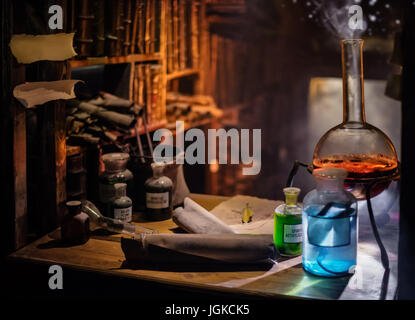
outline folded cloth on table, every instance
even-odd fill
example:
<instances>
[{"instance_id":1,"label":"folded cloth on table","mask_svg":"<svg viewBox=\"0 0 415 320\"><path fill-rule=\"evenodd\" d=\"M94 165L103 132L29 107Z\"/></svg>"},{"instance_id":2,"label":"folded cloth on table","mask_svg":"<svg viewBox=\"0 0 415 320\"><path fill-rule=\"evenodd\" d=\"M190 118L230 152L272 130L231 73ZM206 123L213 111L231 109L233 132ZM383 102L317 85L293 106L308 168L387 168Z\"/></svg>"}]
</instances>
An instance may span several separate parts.
<instances>
[{"instance_id":1,"label":"folded cloth on table","mask_svg":"<svg viewBox=\"0 0 415 320\"><path fill-rule=\"evenodd\" d=\"M121 238L121 246L127 261L133 263L207 263L217 262L224 263L260 263L274 261L279 257L279 253L274 244L272 235L250 235L228 234L141 234L140 237L133 239Z\"/></svg>"},{"instance_id":2,"label":"folded cloth on table","mask_svg":"<svg viewBox=\"0 0 415 320\"><path fill-rule=\"evenodd\" d=\"M186 197L184 201L184 208L182 207L176 208L173 213L172 219L177 225L189 233L204 234L224 234L237 233L231 228L215 216L192 200Z\"/></svg>"}]
</instances>

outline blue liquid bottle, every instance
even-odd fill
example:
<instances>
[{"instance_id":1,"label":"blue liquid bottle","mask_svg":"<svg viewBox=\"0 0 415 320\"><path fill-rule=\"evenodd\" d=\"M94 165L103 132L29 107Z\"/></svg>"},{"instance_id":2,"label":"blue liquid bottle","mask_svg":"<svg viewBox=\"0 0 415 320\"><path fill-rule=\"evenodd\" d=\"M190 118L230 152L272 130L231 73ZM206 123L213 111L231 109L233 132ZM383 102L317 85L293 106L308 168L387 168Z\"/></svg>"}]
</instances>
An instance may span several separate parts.
<instances>
[{"instance_id":1,"label":"blue liquid bottle","mask_svg":"<svg viewBox=\"0 0 415 320\"><path fill-rule=\"evenodd\" d=\"M354 272L356 264L358 233L357 212L357 202L354 196L350 193L344 190L344 180L347 175L347 171L343 169L335 168L314 169L313 174L316 180L317 188L308 193L305 197L303 203L304 208L303 213L303 266L305 270L315 275L329 277L343 276Z\"/></svg>"}]
</instances>

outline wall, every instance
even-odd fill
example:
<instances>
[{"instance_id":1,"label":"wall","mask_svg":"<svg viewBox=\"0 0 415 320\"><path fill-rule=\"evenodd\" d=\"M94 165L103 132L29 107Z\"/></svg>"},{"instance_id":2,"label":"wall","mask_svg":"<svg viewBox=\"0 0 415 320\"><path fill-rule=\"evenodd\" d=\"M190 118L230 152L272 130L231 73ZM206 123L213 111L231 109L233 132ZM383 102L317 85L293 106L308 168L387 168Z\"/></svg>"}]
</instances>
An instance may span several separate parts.
<instances>
[{"instance_id":1,"label":"wall","mask_svg":"<svg viewBox=\"0 0 415 320\"><path fill-rule=\"evenodd\" d=\"M240 128L262 128L262 169L260 175L251 177L242 176L240 168L233 166L221 166L219 176L219 193L229 195L240 193L250 194L273 199L281 199L282 191L293 163L296 159L306 162L313 160L309 145L308 119L309 115L308 98L310 80L314 77L341 77L340 43L319 24L307 18L308 12L305 4L295 4L291 1L277 1L249 0L243 5L224 8L225 6L213 6L208 9L211 35L210 40L210 63L207 82L207 87L222 109L239 111L239 121L230 124ZM391 27L388 31L367 39L364 59L365 79L385 80L394 67L387 62L392 49L391 39L395 30ZM295 184L303 189L303 195L313 187L312 177L303 171ZM342 111L341 95L338 100L338 109Z\"/></svg>"}]
</instances>

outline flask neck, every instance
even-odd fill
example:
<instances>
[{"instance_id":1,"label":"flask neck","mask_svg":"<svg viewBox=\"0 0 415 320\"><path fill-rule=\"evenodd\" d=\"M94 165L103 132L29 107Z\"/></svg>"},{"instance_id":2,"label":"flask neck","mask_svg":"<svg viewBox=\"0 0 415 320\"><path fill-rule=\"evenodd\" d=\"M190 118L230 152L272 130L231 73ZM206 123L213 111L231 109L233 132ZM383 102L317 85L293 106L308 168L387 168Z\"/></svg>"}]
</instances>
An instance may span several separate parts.
<instances>
[{"instance_id":1,"label":"flask neck","mask_svg":"<svg viewBox=\"0 0 415 320\"><path fill-rule=\"evenodd\" d=\"M297 204L298 198L298 194L286 194L285 197L285 202L287 206L296 206Z\"/></svg>"},{"instance_id":2,"label":"flask neck","mask_svg":"<svg viewBox=\"0 0 415 320\"><path fill-rule=\"evenodd\" d=\"M317 188L318 191L332 192L336 192L344 190L344 181L343 179L339 179L325 178L319 177L321 178L316 178Z\"/></svg>"},{"instance_id":3,"label":"flask neck","mask_svg":"<svg viewBox=\"0 0 415 320\"><path fill-rule=\"evenodd\" d=\"M152 165L153 173L153 177L157 179L161 177L163 177L164 168L164 164L154 163Z\"/></svg>"},{"instance_id":4,"label":"flask neck","mask_svg":"<svg viewBox=\"0 0 415 320\"><path fill-rule=\"evenodd\" d=\"M115 168L111 168L107 170L104 171L109 174L114 174L119 173L125 170L124 168L120 168L122 169L118 168L114 169Z\"/></svg>"},{"instance_id":5,"label":"flask neck","mask_svg":"<svg viewBox=\"0 0 415 320\"><path fill-rule=\"evenodd\" d=\"M157 169L153 171L153 177L157 179L163 176L163 171L159 169Z\"/></svg>"},{"instance_id":6,"label":"flask neck","mask_svg":"<svg viewBox=\"0 0 415 320\"><path fill-rule=\"evenodd\" d=\"M364 95L363 60L363 40L357 39L351 40L341 40L342 56L343 88L343 122L354 122L365 123Z\"/></svg>"},{"instance_id":7,"label":"flask neck","mask_svg":"<svg viewBox=\"0 0 415 320\"><path fill-rule=\"evenodd\" d=\"M118 198L125 197L126 195L126 191L127 185L124 183L114 184L115 190L115 194L117 199Z\"/></svg>"}]
</instances>

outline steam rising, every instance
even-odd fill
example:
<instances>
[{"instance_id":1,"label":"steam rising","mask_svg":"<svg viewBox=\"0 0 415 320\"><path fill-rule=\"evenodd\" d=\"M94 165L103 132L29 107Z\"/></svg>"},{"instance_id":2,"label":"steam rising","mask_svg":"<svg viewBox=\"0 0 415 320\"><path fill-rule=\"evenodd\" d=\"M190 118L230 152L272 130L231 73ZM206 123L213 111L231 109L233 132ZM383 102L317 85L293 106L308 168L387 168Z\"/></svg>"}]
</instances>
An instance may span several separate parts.
<instances>
[{"instance_id":1,"label":"steam rising","mask_svg":"<svg viewBox=\"0 0 415 320\"><path fill-rule=\"evenodd\" d=\"M355 30L349 27L349 22L351 18L351 15L349 15L349 8L354 5L359 5L362 0L312 0L315 6L315 10L319 12L321 16L321 21L330 32L336 37L340 39L356 39L361 38L363 34L367 28L367 22L365 19L364 15L362 16L363 22L363 30L357 29Z\"/></svg>"}]
</instances>

